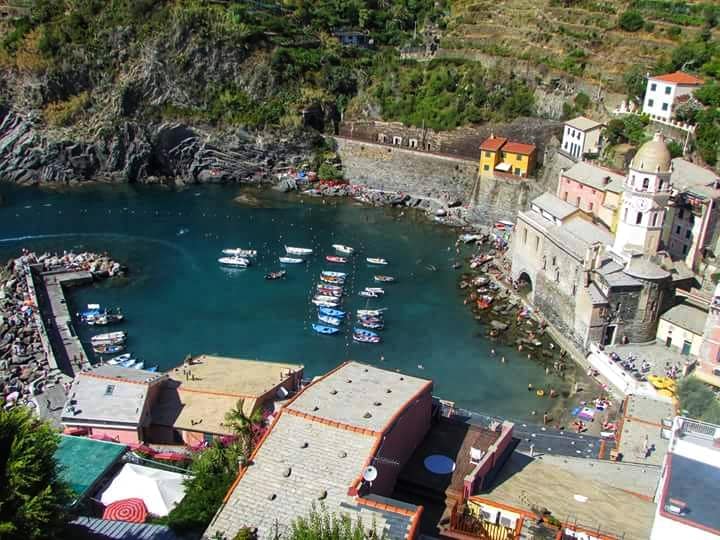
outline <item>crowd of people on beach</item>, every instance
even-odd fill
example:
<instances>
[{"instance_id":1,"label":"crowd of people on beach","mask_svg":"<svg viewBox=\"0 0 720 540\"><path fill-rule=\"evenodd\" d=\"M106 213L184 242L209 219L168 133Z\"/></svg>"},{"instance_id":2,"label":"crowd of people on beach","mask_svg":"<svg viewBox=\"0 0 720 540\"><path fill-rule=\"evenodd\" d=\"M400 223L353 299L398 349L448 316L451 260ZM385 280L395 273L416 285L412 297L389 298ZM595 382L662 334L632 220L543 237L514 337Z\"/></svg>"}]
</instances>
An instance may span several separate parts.
<instances>
[{"instance_id":1,"label":"crowd of people on beach","mask_svg":"<svg viewBox=\"0 0 720 540\"><path fill-rule=\"evenodd\" d=\"M40 254L23 249L19 257L11 260L0 270L0 395L1 405L7 409L20 405L36 406L32 397L40 392L45 384L63 384L60 373L52 369L49 360L50 351L31 273L31 268L39 273L58 270L77 271L87 271L102 277L116 275L123 271L121 265L111 259L108 255L88 252L78 253L69 252Z\"/></svg>"}]
</instances>

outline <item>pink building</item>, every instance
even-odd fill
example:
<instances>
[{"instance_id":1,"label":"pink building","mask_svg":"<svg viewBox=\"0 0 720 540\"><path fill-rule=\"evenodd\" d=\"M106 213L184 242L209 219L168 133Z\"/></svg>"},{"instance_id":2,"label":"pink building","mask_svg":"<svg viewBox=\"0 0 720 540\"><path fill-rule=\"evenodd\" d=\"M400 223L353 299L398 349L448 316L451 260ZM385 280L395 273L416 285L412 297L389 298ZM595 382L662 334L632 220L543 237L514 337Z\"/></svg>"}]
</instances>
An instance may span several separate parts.
<instances>
[{"instance_id":1,"label":"pink building","mask_svg":"<svg viewBox=\"0 0 720 540\"><path fill-rule=\"evenodd\" d=\"M624 175L614 171L584 162L578 162L568 170L561 172L557 190L557 196L564 201L592 215L611 229L613 229L620 204L620 197L623 191Z\"/></svg>"},{"instance_id":2,"label":"pink building","mask_svg":"<svg viewBox=\"0 0 720 540\"><path fill-rule=\"evenodd\" d=\"M152 404L156 400L163 382L167 379L166 375L147 371L110 365L100 365L91 370L84 371L77 375L71 386L61 419L67 432L84 433L92 437L129 444L142 442L144 438L144 431L149 427L151 419L150 409Z\"/></svg>"},{"instance_id":3,"label":"pink building","mask_svg":"<svg viewBox=\"0 0 720 540\"><path fill-rule=\"evenodd\" d=\"M257 528L259 538L271 537L276 530L285 530L298 516L307 516L311 509L323 505L328 512L345 514L391 539L417 538L423 507L390 499L399 472L430 428L432 408L432 382L354 362L346 362L305 388L278 413L264 438L251 456L251 465L243 468L204 536L210 538L221 535L232 539L242 527Z\"/></svg>"}]
</instances>

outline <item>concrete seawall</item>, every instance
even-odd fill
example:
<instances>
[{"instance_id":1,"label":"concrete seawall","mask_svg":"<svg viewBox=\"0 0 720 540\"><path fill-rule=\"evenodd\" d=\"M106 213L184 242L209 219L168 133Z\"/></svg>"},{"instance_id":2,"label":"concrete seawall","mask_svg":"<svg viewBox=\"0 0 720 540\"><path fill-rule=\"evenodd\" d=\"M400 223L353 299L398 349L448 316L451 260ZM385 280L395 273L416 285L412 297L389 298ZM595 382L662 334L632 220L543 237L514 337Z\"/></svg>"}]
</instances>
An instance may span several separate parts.
<instances>
[{"instance_id":1,"label":"concrete seawall","mask_svg":"<svg viewBox=\"0 0 720 540\"><path fill-rule=\"evenodd\" d=\"M60 271L42 272L36 267L31 267L30 278L32 282L31 289L35 295L35 301L39 309L41 339L51 369L58 369L67 375L73 377L77 368L84 369L90 367L90 362L72 325L72 318L65 297L64 287L89 283L93 281L93 275L87 271L74 272Z\"/></svg>"}]
</instances>

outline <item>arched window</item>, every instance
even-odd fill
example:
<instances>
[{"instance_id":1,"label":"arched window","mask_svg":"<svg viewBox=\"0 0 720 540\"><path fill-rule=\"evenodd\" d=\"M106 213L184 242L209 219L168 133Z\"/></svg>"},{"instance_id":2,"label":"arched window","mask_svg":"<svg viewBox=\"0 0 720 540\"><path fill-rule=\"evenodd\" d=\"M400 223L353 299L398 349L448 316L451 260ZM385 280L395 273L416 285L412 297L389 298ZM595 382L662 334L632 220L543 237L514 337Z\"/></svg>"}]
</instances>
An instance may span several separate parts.
<instances>
[{"instance_id":1,"label":"arched window","mask_svg":"<svg viewBox=\"0 0 720 540\"><path fill-rule=\"evenodd\" d=\"M638 212L636 216L636 224L641 224L642 222L643 213L642 212Z\"/></svg>"},{"instance_id":2,"label":"arched window","mask_svg":"<svg viewBox=\"0 0 720 540\"><path fill-rule=\"evenodd\" d=\"M654 212L653 215L652 225L654 228L657 224L658 217L659 213L658 212Z\"/></svg>"},{"instance_id":3,"label":"arched window","mask_svg":"<svg viewBox=\"0 0 720 540\"><path fill-rule=\"evenodd\" d=\"M643 182L642 187L645 189L649 188L649 182L651 181L647 177L643 179Z\"/></svg>"}]
</instances>

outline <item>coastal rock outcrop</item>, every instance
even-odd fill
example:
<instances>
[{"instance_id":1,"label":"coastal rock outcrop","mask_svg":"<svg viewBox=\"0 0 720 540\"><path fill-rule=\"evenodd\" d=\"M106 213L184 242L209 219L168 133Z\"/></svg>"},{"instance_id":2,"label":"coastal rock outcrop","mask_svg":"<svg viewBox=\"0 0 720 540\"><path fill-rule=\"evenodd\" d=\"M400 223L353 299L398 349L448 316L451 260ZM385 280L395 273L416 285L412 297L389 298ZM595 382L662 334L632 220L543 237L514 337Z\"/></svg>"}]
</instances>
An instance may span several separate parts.
<instances>
[{"instance_id":1,"label":"coastal rock outcrop","mask_svg":"<svg viewBox=\"0 0 720 540\"><path fill-rule=\"evenodd\" d=\"M166 181L181 184L234 182L268 179L276 170L281 170L302 161L311 153L313 138L288 135L255 137L238 130L225 132L217 130L206 131L181 124L137 124L130 121L100 126L92 136L67 130L48 130L30 116L24 116L4 106L0 111L0 178L19 184L58 183L72 183L93 180L112 182L146 183Z\"/></svg>"}]
</instances>

